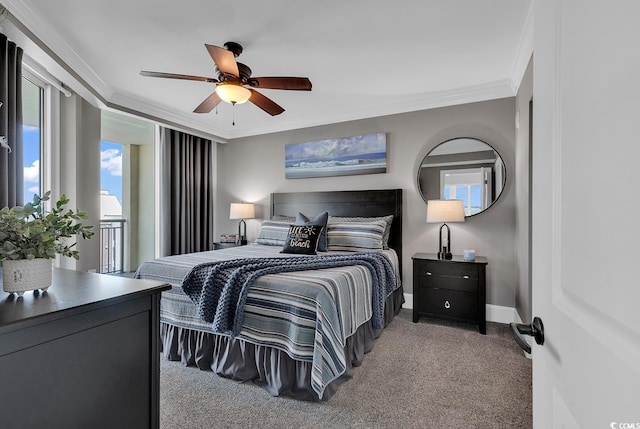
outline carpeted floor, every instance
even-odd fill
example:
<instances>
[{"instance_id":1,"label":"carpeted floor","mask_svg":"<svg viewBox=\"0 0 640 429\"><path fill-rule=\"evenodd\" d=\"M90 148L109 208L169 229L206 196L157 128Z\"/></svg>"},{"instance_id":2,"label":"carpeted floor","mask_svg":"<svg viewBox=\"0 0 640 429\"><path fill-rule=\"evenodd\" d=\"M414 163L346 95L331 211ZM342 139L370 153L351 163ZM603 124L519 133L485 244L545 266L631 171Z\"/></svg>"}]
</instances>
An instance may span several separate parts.
<instances>
[{"instance_id":1,"label":"carpeted floor","mask_svg":"<svg viewBox=\"0 0 640 429\"><path fill-rule=\"evenodd\" d=\"M508 325L488 323L486 336L480 334L473 325L451 323L422 318L418 324L411 323L411 310L402 310L377 340L372 352L366 355L361 366L355 369L353 378L340 386L337 393L326 403L310 403L272 396L261 388L248 383L244 384L222 378L210 372L184 367L178 362L167 362L161 356L161 429L195 428L492 428L528 428L532 427L531 362L523 354L511 336Z\"/></svg>"}]
</instances>

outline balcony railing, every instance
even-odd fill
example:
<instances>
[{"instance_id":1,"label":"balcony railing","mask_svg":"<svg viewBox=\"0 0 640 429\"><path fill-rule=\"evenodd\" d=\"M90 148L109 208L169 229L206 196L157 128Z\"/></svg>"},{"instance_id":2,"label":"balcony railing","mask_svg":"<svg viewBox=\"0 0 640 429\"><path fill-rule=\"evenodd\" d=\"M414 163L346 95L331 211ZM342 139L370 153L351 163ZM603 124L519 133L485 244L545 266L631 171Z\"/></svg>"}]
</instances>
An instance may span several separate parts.
<instances>
[{"instance_id":1,"label":"balcony railing","mask_svg":"<svg viewBox=\"0 0 640 429\"><path fill-rule=\"evenodd\" d=\"M125 219L101 219L100 224L100 234L101 257L100 273L114 273L123 272L124 266L124 229Z\"/></svg>"}]
</instances>

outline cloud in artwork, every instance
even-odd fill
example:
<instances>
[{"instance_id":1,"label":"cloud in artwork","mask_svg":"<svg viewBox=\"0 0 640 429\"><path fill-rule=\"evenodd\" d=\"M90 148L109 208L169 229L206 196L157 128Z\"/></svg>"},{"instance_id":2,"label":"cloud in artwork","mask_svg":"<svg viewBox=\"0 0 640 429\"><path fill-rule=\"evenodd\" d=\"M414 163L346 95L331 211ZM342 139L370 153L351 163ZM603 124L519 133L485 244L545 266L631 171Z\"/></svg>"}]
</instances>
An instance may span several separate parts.
<instances>
[{"instance_id":1,"label":"cloud in artwork","mask_svg":"<svg viewBox=\"0 0 640 429\"><path fill-rule=\"evenodd\" d=\"M101 169L107 170L112 176L122 176L122 155L120 151L116 149L107 149L102 151L101 152Z\"/></svg>"}]
</instances>

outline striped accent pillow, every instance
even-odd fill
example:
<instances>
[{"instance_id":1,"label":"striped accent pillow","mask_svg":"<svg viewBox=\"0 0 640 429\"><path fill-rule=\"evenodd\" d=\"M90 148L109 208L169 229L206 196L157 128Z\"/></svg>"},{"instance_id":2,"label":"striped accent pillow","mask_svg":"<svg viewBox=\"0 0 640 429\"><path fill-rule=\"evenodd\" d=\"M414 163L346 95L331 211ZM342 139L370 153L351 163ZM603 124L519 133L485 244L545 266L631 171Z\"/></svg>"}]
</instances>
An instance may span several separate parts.
<instances>
[{"instance_id":1,"label":"striped accent pillow","mask_svg":"<svg viewBox=\"0 0 640 429\"><path fill-rule=\"evenodd\" d=\"M284 221L265 220L262 224L257 239L256 237L255 243L264 245L277 246L284 246L288 236L289 228L292 223Z\"/></svg>"},{"instance_id":2,"label":"striped accent pillow","mask_svg":"<svg viewBox=\"0 0 640 429\"><path fill-rule=\"evenodd\" d=\"M386 222L386 227L385 232L383 238L383 248L388 250L388 242L389 240L391 227L393 220L394 215L386 215L388 216L372 217L357 217L335 216L329 216L328 222L329 224L334 223L355 222L364 223L373 222L383 220Z\"/></svg>"},{"instance_id":3,"label":"striped accent pillow","mask_svg":"<svg viewBox=\"0 0 640 429\"><path fill-rule=\"evenodd\" d=\"M383 238L386 226L386 222L383 219L378 221L364 223L354 222L332 223L328 224L327 236L328 240L327 251L345 251L358 252L377 251L383 249Z\"/></svg>"}]
</instances>

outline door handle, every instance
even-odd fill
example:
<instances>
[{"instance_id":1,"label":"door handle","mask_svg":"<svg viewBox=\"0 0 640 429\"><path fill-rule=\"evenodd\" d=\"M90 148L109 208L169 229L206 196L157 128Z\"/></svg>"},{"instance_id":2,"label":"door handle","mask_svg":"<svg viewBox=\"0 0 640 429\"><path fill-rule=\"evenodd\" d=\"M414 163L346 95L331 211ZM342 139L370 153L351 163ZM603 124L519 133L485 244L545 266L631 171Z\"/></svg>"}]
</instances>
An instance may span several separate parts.
<instances>
[{"instance_id":1,"label":"door handle","mask_svg":"<svg viewBox=\"0 0 640 429\"><path fill-rule=\"evenodd\" d=\"M517 344L527 353L531 354L531 346L525 341L521 335L526 335L533 336L537 344L542 345L544 344L544 327L542 321L539 317L535 317L530 325L524 324L510 323L513 336Z\"/></svg>"}]
</instances>

